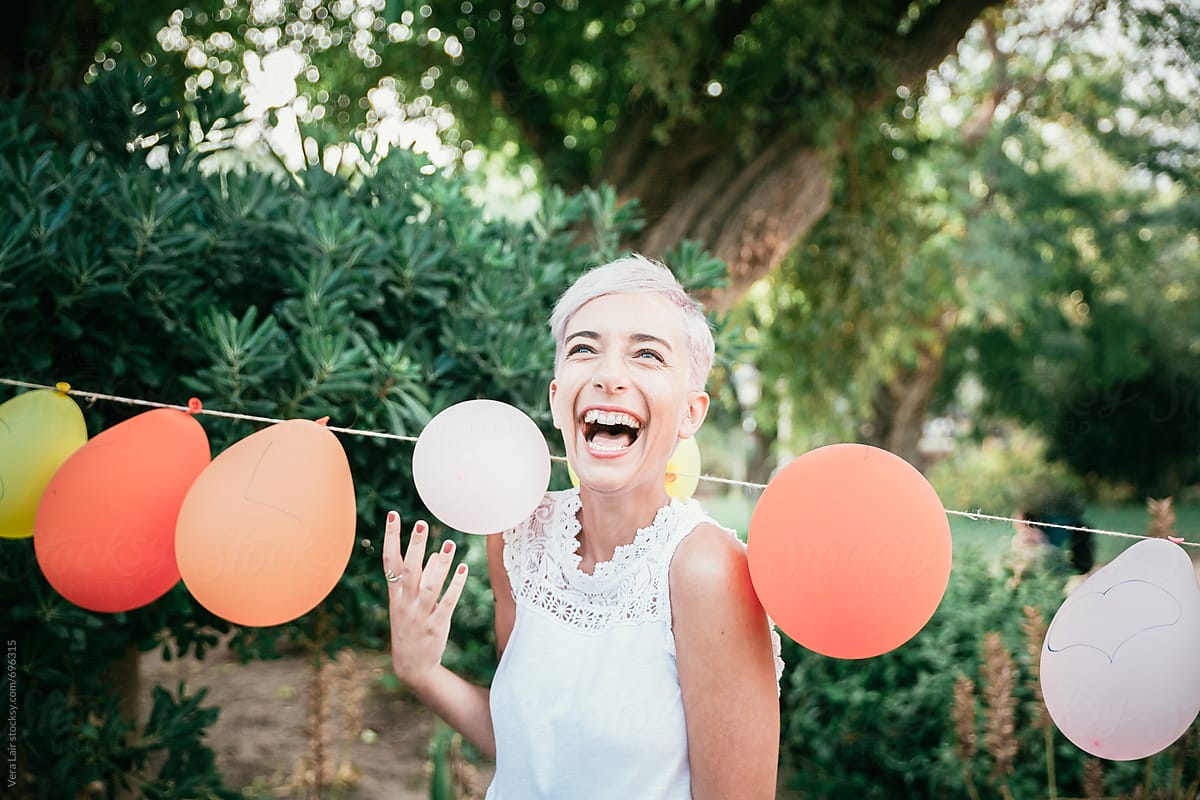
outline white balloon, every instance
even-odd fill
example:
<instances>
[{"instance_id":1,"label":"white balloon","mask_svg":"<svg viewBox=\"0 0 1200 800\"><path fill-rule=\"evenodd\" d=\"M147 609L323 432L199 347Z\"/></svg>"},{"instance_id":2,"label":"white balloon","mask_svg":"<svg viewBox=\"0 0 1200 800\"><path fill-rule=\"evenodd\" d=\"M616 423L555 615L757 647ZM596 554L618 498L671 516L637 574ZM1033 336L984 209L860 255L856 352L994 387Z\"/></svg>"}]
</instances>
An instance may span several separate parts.
<instances>
[{"instance_id":1,"label":"white balloon","mask_svg":"<svg viewBox=\"0 0 1200 800\"><path fill-rule=\"evenodd\" d=\"M540 429L526 414L511 405L491 400L470 400L451 406L436 415L421 432L413 451L413 476L419 495L430 512L446 525L468 533L489 534L510 529L534 512L547 490L550 476L550 461L548 448Z\"/></svg>"},{"instance_id":2,"label":"white balloon","mask_svg":"<svg viewBox=\"0 0 1200 800\"><path fill-rule=\"evenodd\" d=\"M1181 547L1163 539L1146 539L1134 545L1083 582L1064 602L1049 625L1041 653L1039 681L1049 714L1060 731L1079 748L1095 756L1111 760L1133 760L1147 757L1170 746L1186 732L1200 712L1200 593L1192 563Z\"/></svg>"}]
</instances>

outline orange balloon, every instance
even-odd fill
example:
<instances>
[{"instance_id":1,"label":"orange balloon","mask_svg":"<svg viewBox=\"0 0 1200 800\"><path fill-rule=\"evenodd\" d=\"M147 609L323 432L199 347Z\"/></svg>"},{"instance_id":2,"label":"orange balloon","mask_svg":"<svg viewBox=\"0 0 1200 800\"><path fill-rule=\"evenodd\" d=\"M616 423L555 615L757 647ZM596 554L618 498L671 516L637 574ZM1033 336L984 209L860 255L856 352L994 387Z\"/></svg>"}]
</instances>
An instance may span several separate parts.
<instances>
[{"instance_id":1,"label":"orange balloon","mask_svg":"<svg viewBox=\"0 0 1200 800\"><path fill-rule=\"evenodd\" d=\"M195 599L215 615L244 626L270 626L288 622L311 610L329 594L344 572L353 549L357 517L353 483L346 455L335 435L320 424L306 420L291 420L270 426L239 441L217 456L191 487L180 511L174 544L183 581Z\"/></svg>"},{"instance_id":2,"label":"orange balloon","mask_svg":"<svg viewBox=\"0 0 1200 800\"><path fill-rule=\"evenodd\" d=\"M104 430L73 453L55 473L42 497L35 520L35 553L42 571L54 589L75 604L94 611L115 612L131 610L157 600L180 580L174 549L175 522L185 493L210 460L209 442L201 425L191 414L173 409L154 409Z\"/></svg>"},{"instance_id":3,"label":"orange balloon","mask_svg":"<svg viewBox=\"0 0 1200 800\"><path fill-rule=\"evenodd\" d=\"M952 544L948 519L936 492L913 466L886 450L859 444L837 444L812 450L786 465L770 482L753 510L748 537L748 559L753 584L762 604L781 630L801 645L827 656L849 659L874 657L904 644L927 623L943 597L951 570Z\"/></svg>"}]
</instances>

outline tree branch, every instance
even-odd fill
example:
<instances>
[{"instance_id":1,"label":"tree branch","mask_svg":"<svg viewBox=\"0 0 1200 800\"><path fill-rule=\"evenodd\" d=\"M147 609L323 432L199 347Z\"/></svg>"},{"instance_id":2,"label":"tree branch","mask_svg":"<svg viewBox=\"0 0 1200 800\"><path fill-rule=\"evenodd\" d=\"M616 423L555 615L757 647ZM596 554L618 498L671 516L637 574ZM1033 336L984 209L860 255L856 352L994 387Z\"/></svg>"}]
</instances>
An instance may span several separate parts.
<instances>
[{"instance_id":1,"label":"tree branch","mask_svg":"<svg viewBox=\"0 0 1200 800\"><path fill-rule=\"evenodd\" d=\"M736 36L746 30L754 16L768 4L769 0L733 0L719 7L712 26L714 37L717 44L714 54L720 57L726 54L732 46Z\"/></svg>"},{"instance_id":2,"label":"tree branch","mask_svg":"<svg viewBox=\"0 0 1200 800\"><path fill-rule=\"evenodd\" d=\"M730 50L737 36L745 31L756 14L769 4L770 0L731 0L719 6L711 27L713 46L709 48L706 57L697 60L692 86L699 92L705 86Z\"/></svg>"},{"instance_id":3,"label":"tree branch","mask_svg":"<svg viewBox=\"0 0 1200 800\"><path fill-rule=\"evenodd\" d=\"M563 131L552 123L552 109L545 93L526 83L518 68L511 46L495 49L491 64L492 82L492 99L495 106L516 124L524 142L543 160L561 145Z\"/></svg>"},{"instance_id":4,"label":"tree branch","mask_svg":"<svg viewBox=\"0 0 1200 800\"><path fill-rule=\"evenodd\" d=\"M978 146L992 126L996 110L1011 87L1008 71L1008 54L1000 51L995 24L990 19L984 18L984 35L993 58L992 70L990 74L991 84L991 91L982 99L981 103L961 127L961 139L965 147L972 149Z\"/></svg>"},{"instance_id":5,"label":"tree branch","mask_svg":"<svg viewBox=\"0 0 1200 800\"><path fill-rule=\"evenodd\" d=\"M895 34L886 59L893 65L895 84L916 87L924 84L926 72L952 52L967 30L985 9L1004 4L1004 0L957 0L953 2L943 2L926 10L907 34Z\"/></svg>"}]
</instances>

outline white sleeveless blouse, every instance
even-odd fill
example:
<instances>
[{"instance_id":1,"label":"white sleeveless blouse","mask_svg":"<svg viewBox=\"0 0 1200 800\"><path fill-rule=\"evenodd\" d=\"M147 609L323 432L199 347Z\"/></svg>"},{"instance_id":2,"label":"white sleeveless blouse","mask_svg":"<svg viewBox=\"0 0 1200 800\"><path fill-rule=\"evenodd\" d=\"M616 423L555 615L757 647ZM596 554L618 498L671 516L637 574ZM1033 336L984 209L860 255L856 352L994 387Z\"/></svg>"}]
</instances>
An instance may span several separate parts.
<instances>
[{"instance_id":1,"label":"white sleeveless blouse","mask_svg":"<svg viewBox=\"0 0 1200 800\"><path fill-rule=\"evenodd\" d=\"M611 561L599 563L591 576L579 569L580 498L577 490L548 493L529 520L504 534L504 563L517 605L514 626L491 686L490 702L497 749L495 774L486 800L634 800L691 800L686 728L671 622L668 569L677 545L702 522L712 522L696 502L675 500L660 509L651 525L638 531L633 542L617 548ZM777 674L781 671L778 634L772 628Z\"/></svg>"}]
</instances>

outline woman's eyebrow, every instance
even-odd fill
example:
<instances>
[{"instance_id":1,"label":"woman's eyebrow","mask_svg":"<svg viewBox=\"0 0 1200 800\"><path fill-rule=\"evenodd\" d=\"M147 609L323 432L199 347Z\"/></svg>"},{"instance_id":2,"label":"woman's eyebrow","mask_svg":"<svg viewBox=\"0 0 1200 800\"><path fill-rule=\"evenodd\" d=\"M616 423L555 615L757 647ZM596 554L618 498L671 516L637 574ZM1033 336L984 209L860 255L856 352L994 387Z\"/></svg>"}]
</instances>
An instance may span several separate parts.
<instances>
[{"instance_id":1,"label":"woman's eyebrow","mask_svg":"<svg viewBox=\"0 0 1200 800\"><path fill-rule=\"evenodd\" d=\"M632 342L639 343L652 342L658 344L667 350L672 350L671 344L666 340L658 336L646 333L632 333L629 338ZM564 340L564 344L574 338L583 338L598 341L602 338L598 332L590 330L582 330L569 333Z\"/></svg>"},{"instance_id":2,"label":"woman's eyebrow","mask_svg":"<svg viewBox=\"0 0 1200 800\"><path fill-rule=\"evenodd\" d=\"M573 338L580 337L595 340L599 340L600 336L597 332L589 330L580 330L569 334L565 337L564 342L565 343Z\"/></svg>"},{"instance_id":3,"label":"woman's eyebrow","mask_svg":"<svg viewBox=\"0 0 1200 800\"><path fill-rule=\"evenodd\" d=\"M632 341L641 343L648 342L653 342L658 344L667 350L672 350L671 344L666 340L660 337L651 334L643 333L635 333L630 336Z\"/></svg>"}]
</instances>

